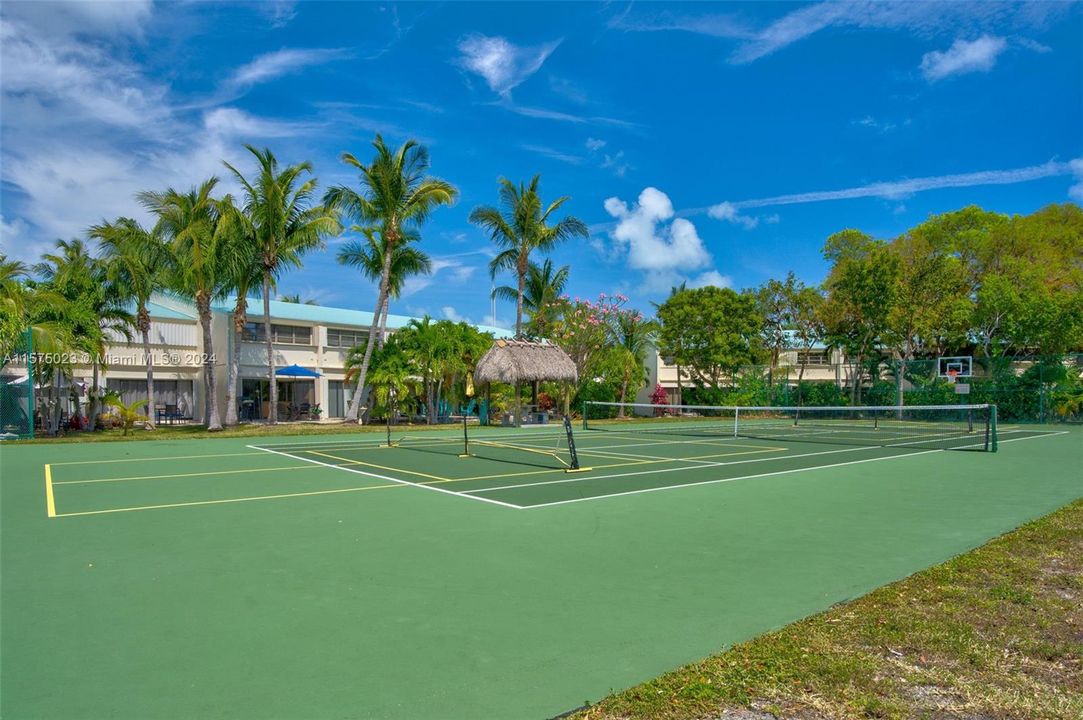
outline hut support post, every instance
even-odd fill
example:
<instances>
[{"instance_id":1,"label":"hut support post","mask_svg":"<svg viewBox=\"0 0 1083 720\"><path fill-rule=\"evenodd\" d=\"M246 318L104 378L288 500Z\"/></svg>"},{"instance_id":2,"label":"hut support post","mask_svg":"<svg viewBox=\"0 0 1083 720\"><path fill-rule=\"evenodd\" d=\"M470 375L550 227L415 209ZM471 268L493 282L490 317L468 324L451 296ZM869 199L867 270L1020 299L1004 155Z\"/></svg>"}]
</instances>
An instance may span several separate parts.
<instances>
[{"instance_id":1,"label":"hut support post","mask_svg":"<svg viewBox=\"0 0 1083 720\"><path fill-rule=\"evenodd\" d=\"M514 406L515 410L514 427L518 428L521 427L521 383L517 381L514 385L515 401Z\"/></svg>"}]
</instances>

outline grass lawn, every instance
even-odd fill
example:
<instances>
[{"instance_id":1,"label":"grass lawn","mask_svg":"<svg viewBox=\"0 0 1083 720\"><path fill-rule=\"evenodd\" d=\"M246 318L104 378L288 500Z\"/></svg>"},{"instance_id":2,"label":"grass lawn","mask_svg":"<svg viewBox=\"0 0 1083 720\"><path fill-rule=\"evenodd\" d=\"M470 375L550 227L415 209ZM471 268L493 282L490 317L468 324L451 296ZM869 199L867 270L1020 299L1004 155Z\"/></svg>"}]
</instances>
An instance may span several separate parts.
<instances>
[{"instance_id":1,"label":"grass lawn","mask_svg":"<svg viewBox=\"0 0 1083 720\"><path fill-rule=\"evenodd\" d=\"M612 696L572 717L581 720L735 718L1033 718L1075 720L1083 717L1083 500L996 539L980 548L821 613Z\"/></svg>"}]
</instances>

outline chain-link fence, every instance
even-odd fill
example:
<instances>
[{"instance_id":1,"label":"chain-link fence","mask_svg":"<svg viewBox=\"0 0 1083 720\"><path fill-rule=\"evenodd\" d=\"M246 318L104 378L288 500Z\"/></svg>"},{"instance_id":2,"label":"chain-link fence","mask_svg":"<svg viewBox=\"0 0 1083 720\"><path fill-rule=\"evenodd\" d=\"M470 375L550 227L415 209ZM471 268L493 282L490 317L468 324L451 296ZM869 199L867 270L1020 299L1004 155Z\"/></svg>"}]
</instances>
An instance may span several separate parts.
<instances>
[{"instance_id":1,"label":"chain-link fence","mask_svg":"<svg viewBox=\"0 0 1083 720\"><path fill-rule=\"evenodd\" d=\"M22 336L20 343L10 353L13 359L18 362L16 374L0 373L0 438L32 438L34 431L34 395L32 337L31 331L27 330Z\"/></svg>"},{"instance_id":2,"label":"chain-link fence","mask_svg":"<svg viewBox=\"0 0 1083 720\"><path fill-rule=\"evenodd\" d=\"M1052 356L974 357L971 376L952 379L942 376L938 359L897 360L879 359L858 365L851 363L820 363L802 368L790 366L747 366L738 370L717 387L698 387L689 382L683 389L682 402L690 404L757 406L935 405L988 403L997 405L999 420L1019 422L1083 422L1083 353Z\"/></svg>"}]
</instances>

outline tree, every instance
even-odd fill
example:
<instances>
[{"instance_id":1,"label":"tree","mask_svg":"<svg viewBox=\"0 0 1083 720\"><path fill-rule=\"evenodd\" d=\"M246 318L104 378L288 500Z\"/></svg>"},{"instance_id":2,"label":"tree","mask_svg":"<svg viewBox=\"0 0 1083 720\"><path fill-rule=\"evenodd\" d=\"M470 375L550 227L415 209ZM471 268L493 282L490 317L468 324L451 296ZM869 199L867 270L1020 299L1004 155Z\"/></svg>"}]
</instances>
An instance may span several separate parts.
<instances>
[{"instance_id":1,"label":"tree","mask_svg":"<svg viewBox=\"0 0 1083 720\"><path fill-rule=\"evenodd\" d=\"M768 369L768 386L773 389L774 385L774 372L782 352L789 344L787 332L793 322L794 309L793 304L800 284L793 272L789 272L784 282L772 278L752 292L757 309L763 321L761 332L763 344L770 354L770 363Z\"/></svg>"},{"instance_id":2,"label":"tree","mask_svg":"<svg viewBox=\"0 0 1083 720\"><path fill-rule=\"evenodd\" d=\"M637 310L620 309L611 315L609 323L610 341L622 357L620 361L621 371L621 380L620 403L626 402L630 383L634 382L633 393L637 392L645 383L648 377L646 362L646 354L655 341L658 329L657 323L647 319ZM619 411L619 417L624 417L625 409L622 404Z\"/></svg>"},{"instance_id":3,"label":"tree","mask_svg":"<svg viewBox=\"0 0 1083 720\"><path fill-rule=\"evenodd\" d=\"M260 287L263 279L263 269L259 259L259 244L251 218L235 205L232 196L227 195L217 203L220 218L216 230L221 256L223 287L235 294L234 306L232 314L234 338L227 376L227 392L225 418L225 427L235 427L239 422L237 402L239 368L245 330L248 320L247 314L249 295L253 288Z\"/></svg>"},{"instance_id":4,"label":"tree","mask_svg":"<svg viewBox=\"0 0 1083 720\"><path fill-rule=\"evenodd\" d=\"M135 319L127 310L130 290L110 277L105 263L91 254L86 244L80 239L70 241L58 240L56 244L57 252L45 254L35 269L54 291L65 297L68 302L83 308L84 313L68 316L68 321L78 321L69 328L71 345L85 356L92 369L92 386L89 394L87 413L91 430L96 428L101 396L100 377L107 364L106 344L117 335L131 341L130 329L135 323Z\"/></svg>"},{"instance_id":5,"label":"tree","mask_svg":"<svg viewBox=\"0 0 1083 720\"><path fill-rule=\"evenodd\" d=\"M731 289L710 286L679 292L668 299L658 308L658 319L661 325L658 341L660 351L688 370L693 380L701 386L717 387L726 372L733 376L739 367L755 362L760 344L759 337L762 321L756 310L754 299L748 295L741 295Z\"/></svg>"},{"instance_id":6,"label":"tree","mask_svg":"<svg viewBox=\"0 0 1083 720\"><path fill-rule=\"evenodd\" d=\"M531 262L528 268L524 289L523 302L524 311L528 314L528 335L538 338L546 338L558 311L559 301L569 276L570 266L565 265L555 270L551 259L546 258L541 265ZM508 286L500 286L493 290L492 297L518 303L518 289Z\"/></svg>"},{"instance_id":7,"label":"tree","mask_svg":"<svg viewBox=\"0 0 1083 720\"><path fill-rule=\"evenodd\" d=\"M123 403L120 398L116 393L108 393L105 399L105 405L115 408L123 429L123 435L127 436L136 422L142 421L146 424L150 424L149 415L138 412L140 409L147 406L148 401L144 399L136 400L128 404Z\"/></svg>"},{"instance_id":8,"label":"tree","mask_svg":"<svg viewBox=\"0 0 1083 720\"><path fill-rule=\"evenodd\" d=\"M124 294L134 298L136 306L135 326L141 335L146 372L147 408L153 408L155 396L154 383L154 362L150 339L151 317L147 306L153 293L164 287L165 276L170 259L168 251L160 235L153 230L144 229L135 219L122 217L110 223L103 222L90 228L90 236L99 241L107 275L114 284L125 288ZM147 417L146 428L152 431L155 427L153 419Z\"/></svg>"},{"instance_id":9,"label":"tree","mask_svg":"<svg viewBox=\"0 0 1083 720\"><path fill-rule=\"evenodd\" d=\"M213 177L185 193L171 188L164 191L147 191L139 193L137 197L144 206L159 218L154 231L170 242L174 260L170 281L173 288L193 298L202 331L203 368L206 393L206 408L205 415L208 431L220 431L222 427L217 400L216 360L213 341L211 303L227 285L228 272L222 260L222 249L218 246L222 235L217 232L219 209L211 194L219 180Z\"/></svg>"},{"instance_id":10,"label":"tree","mask_svg":"<svg viewBox=\"0 0 1083 720\"><path fill-rule=\"evenodd\" d=\"M677 380L677 396L676 403L679 404L683 402L683 373L679 362L672 357L666 357L664 362L674 364L676 370ZM687 281L682 281L680 285L672 286L668 297L671 298L681 292L687 291ZM655 308L656 314L661 304L651 301L651 305Z\"/></svg>"},{"instance_id":11,"label":"tree","mask_svg":"<svg viewBox=\"0 0 1083 720\"><path fill-rule=\"evenodd\" d=\"M324 197L325 204L336 209L362 226L379 229L384 247L384 265L381 271L377 300L359 373L357 386L346 415L346 421L358 421L360 403L366 384L368 367L375 344L378 323L389 293L392 261L399 244L408 241L410 231L418 229L438 206L452 204L459 193L450 183L426 175L430 165L428 150L411 139L393 153L378 134L373 144L377 153L369 165L362 164L353 154L343 153L342 161L361 172L361 193L342 185L332 187Z\"/></svg>"},{"instance_id":12,"label":"tree","mask_svg":"<svg viewBox=\"0 0 1083 720\"><path fill-rule=\"evenodd\" d=\"M571 237L589 237L589 232L585 223L573 216L568 216L549 226L550 218L571 197L563 195L545 207L537 191L541 175L535 175L529 183L516 185L505 178L500 179L500 207L482 206L475 208L470 215L470 221L489 232L492 242L501 250L490 263L490 271L493 278L502 270L512 271L517 278L516 299L516 337L522 336L524 301L527 277L530 265L530 255L533 251L548 252Z\"/></svg>"},{"instance_id":13,"label":"tree","mask_svg":"<svg viewBox=\"0 0 1083 720\"><path fill-rule=\"evenodd\" d=\"M843 347L854 366L850 402L857 405L865 360L882 344L889 329L888 320L895 305L898 285L899 260L884 243L856 230L843 230L829 237L824 248L824 257L834 263L826 283L828 297L824 309L828 342Z\"/></svg>"},{"instance_id":14,"label":"tree","mask_svg":"<svg viewBox=\"0 0 1083 720\"><path fill-rule=\"evenodd\" d=\"M403 241L397 244L389 266L388 293L379 316L378 346L382 346L386 339L386 330L390 301L399 297L407 278L417 275L426 275L432 273L432 262L428 255L412 245L420 240L420 236L415 229L403 232ZM375 281L380 279L384 266L384 255L386 244L382 234L377 229L354 226L350 230L364 233L365 240L349 240L338 250L337 261L342 265L358 268L366 278Z\"/></svg>"},{"instance_id":15,"label":"tree","mask_svg":"<svg viewBox=\"0 0 1083 720\"><path fill-rule=\"evenodd\" d=\"M314 299L308 299L302 300L299 294L287 294L278 296L278 301L296 304L303 304L313 306L319 305Z\"/></svg>"},{"instance_id":16,"label":"tree","mask_svg":"<svg viewBox=\"0 0 1083 720\"><path fill-rule=\"evenodd\" d=\"M271 286L288 267L300 267L302 256L308 251L323 247L323 237L337 233L340 229L335 213L322 205L311 203L317 186L315 177L302 181L303 175L312 173L312 165L308 162L299 163L280 170L276 159L269 149L260 150L250 145L245 145L257 160L258 170L256 177L251 182L229 163L224 163L244 189L244 211L247 216L258 248L258 261L262 270L264 325L270 395L269 424L277 423L277 388L270 309Z\"/></svg>"},{"instance_id":17,"label":"tree","mask_svg":"<svg viewBox=\"0 0 1083 720\"><path fill-rule=\"evenodd\" d=\"M823 293L819 288L802 286L794 293L791 303L791 323L794 339L799 352L799 372L797 382L800 389L808 362L809 353L814 346L825 339L826 330L824 325L823 312L825 299Z\"/></svg>"}]
</instances>

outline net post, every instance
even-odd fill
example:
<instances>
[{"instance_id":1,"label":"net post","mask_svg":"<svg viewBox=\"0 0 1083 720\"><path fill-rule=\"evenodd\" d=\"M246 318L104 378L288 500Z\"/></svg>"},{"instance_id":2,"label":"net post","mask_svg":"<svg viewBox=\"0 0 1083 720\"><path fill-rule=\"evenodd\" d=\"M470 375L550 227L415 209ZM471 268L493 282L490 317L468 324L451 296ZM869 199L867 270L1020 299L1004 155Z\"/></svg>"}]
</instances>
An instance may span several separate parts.
<instances>
[{"instance_id":1,"label":"net post","mask_svg":"<svg viewBox=\"0 0 1083 720\"><path fill-rule=\"evenodd\" d=\"M584 430L588 429L587 409L589 401L583 400L581 404L582 422L582 426Z\"/></svg>"},{"instance_id":2,"label":"net post","mask_svg":"<svg viewBox=\"0 0 1083 720\"><path fill-rule=\"evenodd\" d=\"M735 407L734 410L734 419L733 436L738 438L738 434L739 426L738 424L739 420L739 408Z\"/></svg>"},{"instance_id":3,"label":"net post","mask_svg":"<svg viewBox=\"0 0 1083 720\"><path fill-rule=\"evenodd\" d=\"M988 449L992 452L997 452L998 446L997 413L997 406L994 404L990 404L988 421L986 426L987 444Z\"/></svg>"},{"instance_id":4,"label":"net post","mask_svg":"<svg viewBox=\"0 0 1083 720\"><path fill-rule=\"evenodd\" d=\"M565 415L563 419L564 427L566 433L569 456L570 464L568 470L575 471L581 469L578 459L577 452L574 440L570 415Z\"/></svg>"},{"instance_id":5,"label":"net post","mask_svg":"<svg viewBox=\"0 0 1083 720\"><path fill-rule=\"evenodd\" d=\"M466 413L463 413L463 454L459 457L469 457L469 441L467 419Z\"/></svg>"}]
</instances>

